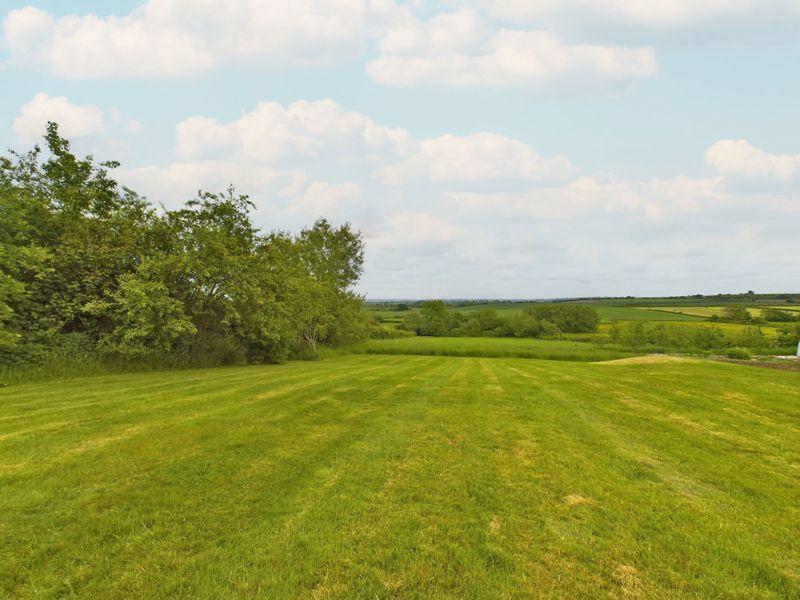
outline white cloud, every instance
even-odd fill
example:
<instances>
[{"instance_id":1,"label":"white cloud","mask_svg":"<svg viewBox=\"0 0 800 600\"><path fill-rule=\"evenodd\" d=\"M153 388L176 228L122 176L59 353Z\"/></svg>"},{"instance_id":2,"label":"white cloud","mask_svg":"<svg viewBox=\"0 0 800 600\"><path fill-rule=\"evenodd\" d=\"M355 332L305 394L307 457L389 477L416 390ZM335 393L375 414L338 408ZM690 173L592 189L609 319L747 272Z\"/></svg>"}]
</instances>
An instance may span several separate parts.
<instances>
[{"instance_id":1,"label":"white cloud","mask_svg":"<svg viewBox=\"0 0 800 600\"><path fill-rule=\"evenodd\" d=\"M268 166L258 165L244 165L226 161L198 161L196 162L179 162L164 166L149 166L118 170L115 175L118 180L146 197L153 203L175 207L188 200L194 198L199 190L214 192L222 192L231 184L235 185L238 191L249 195L264 208L263 202L273 202L276 196L286 197L301 193L307 183L307 177L300 171L278 171Z\"/></svg>"},{"instance_id":2,"label":"white cloud","mask_svg":"<svg viewBox=\"0 0 800 600\"><path fill-rule=\"evenodd\" d=\"M390 0L295 0L291 2L276 2L272 0L226 0L223 6L216 0L148 0L125 16L72 15L57 17L33 7L10 11L4 22L5 39L14 60L26 64L42 65L60 77L78 78L172 76L196 74L232 62L250 61L277 67L318 64L359 54L379 23L403 12Z\"/></svg>"},{"instance_id":3,"label":"white cloud","mask_svg":"<svg viewBox=\"0 0 800 600\"><path fill-rule=\"evenodd\" d=\"M402 253L404 256L440 254L456 246L462 246L468 243L471 238L467 229L428 212L398 211L385 216L381 228L367 233L367 245L382 254Z\"/></svg>"},{"instance_id":4,"label":"white cloud","mask_svg":"<svg viewBox=\"0 0 800 600\"><path fill-rule=\"evenodd\" d=\"M138 131L140 126L137 121L128 117L117 109L105 111L94 105L88 104L82 105L73 103L65 96L51 96L45 93L39 93L22 106L19 114L12 123L12 130L17 140L24 144L34 144L42 138L48 121L57 122L62 136L78 143L81 147L87 146L91 149L102 148L109 151L113 145L110 136L134 133Z\"/></svg>"},{"instance_id":5,"label":"white cloud","mask_svg":"<svg viewBox=\"0 0 800 600\"><path fill-rule=\"evenodd\" d=\"M574 169L566 157L542 158L530 145L498 134L484 132L464 137L448 135L422 141L414 154L406 160L385 166L378 171L378 177L387 184L396 185L409 180L429 180L436 183L461 183L466 184L486 181L547 180L563 178Z\"/></svg>"},{"instance_id":6,"label":"white cloud","mask_svg":"<svg viewBox=\"0 0 800 600\"><path fill-rule=\"evenodd\" d=\"M727 176L773 180L782 183L790 183L800 178L800 155L785 155L771 154L751 144L745 139L737 140L722 140L715 143L707 150L705 156L707 163L720 173Z\"/></svg>"},{"instance_id":7,"label":"white cloud","mask_svg":"<svg viewBox=\"0 0 800 600\"><path fill-rule=\"evenodd\" d=\"M290 203L288 212L305 214L312 218L324 216L330 218L334 215L342 215L347 210L351 211L358 207L362 198L363 190L359 185L352 183L344 183L338 184L322 181L312 181L300 197Z\"/></svg>"},{"instance_id":8,"label":"white cloud","mask_svg":"<svg viewBox=\"0 0 800 600\"><path fill-rule=\"evenodd\" d=\"M435 85L523 87L544 92L578 89L608 89L636 79L651 77L658 71L652 49L579 44L573 45L564 43L547 31L500 30L484 44L474 46L470 51L458 51L448 52L429 49L430 44L417 43L411 53L384 53L367 65L367 72L377 82L392 86ZM417 51L418 45L428 50Z\"/></svg>"},{"instance_id":9,"label":"white cloud","mask_svg":"<svg viewBox=\"0 0 800 600\"><path fill-rule=\"evenodd\" d=\"M224 124L207 117L192 117L177 125L177 152L183 159L224 155L237 157L256 162L272 162L313 158L347 159L355 157L369 160L377 160L384 156L394 157L406 155L413 146L412 138L406 130L377 125L369 118L360 113L347 111L330 99L314 102L300 101L284 106L274 102L262 102L252 111L232 122Z\"/></svg>"},{"instance_id":10,"label":"white cloud","mask_svg":"<svg viewBox=\"0 0 800 600\"><path fill-rule=\"evenodd\" d=\"M4 22L6 40L14 61L22 64L43 66L58 76L77 79L106 77L190 75L210 69L217 61L214 51L195 35L180 29L177 24L153 19L146 7L125 17L71 16L56 18L37 8L29 7L10 12Z\"/></svg>"},{"instance_id":11,"label":"white cloud","mask_svg":"<svg viewBox=\"0 0 800 600\"><path fill-rule=\"evenodd\" d=\"M724 200L719 178L694 179L682 176L668 179L655 179L647 181L623 180L603 180L593 177L583 176L559 186L532 189L522 193L489 193L457 192L448 195L457 211L467 215L478 215L482 218L569 220L601 214L617 216L623 218L632 217L655 220L693 213L718 204Z\"/></svg>"},{"instance_id":12,"label":"white cloud","mask_svg":"<svg viewBox=\"0 0 800 600\"><path fill-rule=\"evenodd\" d=\"M516 23L534 24L565 33L578 33L611 34L615 37L634 38L645 36L654 37L665 36L680 39L706 42L720 38L742 41L742 37L757 37L772 42L782 37L798 39L797 27L800 23L800 3L796 0L539 0L535 2L528 0L476 0L475 4L485 8L490 15Z\"/></svg>"},{"instance_id":13,"label":"white cloud","mask_svg":"<svg viewBox=\"0 0 800 600\"><path fill-rule=\"evenodd\" d=\"M380 41L378 48L383 53L451 52L467 48L479 42L484 37L487 26L475 11L468 9L463 9L455 12L438 14L427 21L422 21L415 17L407 15L390 26Z\"/></svg>"}]
</instances>

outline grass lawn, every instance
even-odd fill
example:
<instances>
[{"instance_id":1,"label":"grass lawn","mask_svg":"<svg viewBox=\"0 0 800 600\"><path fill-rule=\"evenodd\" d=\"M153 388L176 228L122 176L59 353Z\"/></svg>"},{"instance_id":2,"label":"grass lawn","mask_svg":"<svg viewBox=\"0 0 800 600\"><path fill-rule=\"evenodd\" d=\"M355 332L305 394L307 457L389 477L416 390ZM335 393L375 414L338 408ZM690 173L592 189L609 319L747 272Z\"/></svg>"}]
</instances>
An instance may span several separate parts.
<instances>
[{"instance_id":1,"label":"grass lawn","mask_svg":"<svg viewBox=\"0 0 800 600\"><path fill-rule=\"evenodd\" d=\"M605 347L592 343L564 340L551 340L524 338L458 337L427 337L422 336L393 339L372 339L352 349L355 353L378 354L398 354L452 356L537 358L553 360L592 361L612 360L631 356L631 353Z\"/></svg>"},{"instance_id":2,"label":"grass lawn","mask_svg":"<svg viewBox=\"0 0 800 600\"><path fill-rule=\"evenodd\" d=\"M643 597L787 598L800 596L800 374L704 361L651 363L643 359L598 364L510 359L353 355L313 363L85 378L54 384L21 385L0 390L0 597L142 597L387 598Z\"/></svg>"}]
</instances>

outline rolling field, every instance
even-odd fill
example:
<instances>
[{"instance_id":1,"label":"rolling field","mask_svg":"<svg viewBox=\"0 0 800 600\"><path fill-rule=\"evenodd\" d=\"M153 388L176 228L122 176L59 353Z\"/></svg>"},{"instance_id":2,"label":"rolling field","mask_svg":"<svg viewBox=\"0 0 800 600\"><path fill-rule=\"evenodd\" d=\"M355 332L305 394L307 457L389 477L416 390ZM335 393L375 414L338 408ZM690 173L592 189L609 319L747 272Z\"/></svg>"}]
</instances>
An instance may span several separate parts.
<instances>
[{"instance_id":1,"label":"rolling field","mask_svg":"<svg viewBox=\"0 0 800 600\"><path fill-rule=\"evenodd\" d=\"M679 597L787 598L800 596L800 374L711 362L640 358L596 364L516 359L359 355L285 365L95 377L50 384L21 385L0 390L0 597L368 598Z\"/></svg>"},{"instance_id":2,"label":"rolling field","mask_svg":"<svg viewBox=\"0 0 800 600\"><path fill-rule=\"evenodd\" d=\"M710 316L711 312L707 315L698 315L691 309L669 307L649 308L622 306L591 305L601 317L602 322L641 320L654 321L666 321L699 322L703 320L703 316ZM521 313L523 309L537 303L520 303L503 303L480 305L458 306L452 307L453 310L464 313L476 313L482 309L489 308L496 310L500 316L509 317ZM373 314L387 323L401 323L408 311L373 310Z\"/></svg>"},{"instance_id":3,"label":"rolling field","mask_svg":"<svg viewBox=\"0 0 800 600\"><path fill-rule=\"evenodd\" d=\"M610 348L605 348L595 344L575 341L525 338L457 337L427 337L421 336L395 339L373 339L354 347L353 352L367 354L457 356L462 357L496 357L580 361L602 361L629 357L632 353Z\"/></svg>"}]
</instances>

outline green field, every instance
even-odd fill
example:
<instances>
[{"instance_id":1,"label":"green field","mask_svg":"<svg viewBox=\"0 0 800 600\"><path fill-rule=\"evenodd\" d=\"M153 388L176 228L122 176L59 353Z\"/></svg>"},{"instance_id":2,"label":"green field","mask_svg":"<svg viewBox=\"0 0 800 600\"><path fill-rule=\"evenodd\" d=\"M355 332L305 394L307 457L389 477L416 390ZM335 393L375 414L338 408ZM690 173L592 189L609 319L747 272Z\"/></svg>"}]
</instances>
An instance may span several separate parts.
<instances>
[{"instance_id":1,"label":"green field","mask_svg":"<svg viewBox=\"0 0 800 600\"><path fill-rule=\"evenodd\" d=\"M353 352L371 354L391 354L488 357L527 358L580 361L602 361L630 357L631 353L590 343L570 341L522 338L450 337L409 337L397 339L373 339L353 348Z\"/></svg>"},{"instance_id":2,"label":"green field","mask_svg":"<svg viewBox=\"0 0 800 600\"><path fill-rule=\"evenodd\" d=\"M702 316L696 316L690 309L684 310L672 307L655 309L638 307L620 306L591 305L600 315L602 322L639 320L662 321L702 321ZM538 304L529 302L512 303L479 304L464 306L456 306L452 309L465 313L473 313L488 308L496 310L500 316L507 317L521 313L526 307ZM386 323L400 323L408 311L373 310L373 314Z\"/></svg>"},{"instance_id":3,"label":"green field","mask_svg":"<svg viewBox=\"0 0 800 600\"><path fill-rule=\"evenodd\" d=\"M791 598L800 596L800 374L713 362L640 358L596 364L515 359L351 355L316 362L85 378L51 384L20 385L0 390L0 597L387 598L643 597Z\"/></svg>"}]
</instances>

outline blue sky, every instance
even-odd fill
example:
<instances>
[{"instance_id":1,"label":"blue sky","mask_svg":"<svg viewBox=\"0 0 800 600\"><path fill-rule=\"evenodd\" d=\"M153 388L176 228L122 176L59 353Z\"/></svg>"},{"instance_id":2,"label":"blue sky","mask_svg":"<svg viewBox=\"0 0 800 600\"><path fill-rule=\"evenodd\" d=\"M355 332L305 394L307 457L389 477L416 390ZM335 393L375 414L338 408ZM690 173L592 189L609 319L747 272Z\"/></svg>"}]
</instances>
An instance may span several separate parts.
<instances>
[{"instance_id":1,"label":"blue sky","mask_svg":"<svg viewBox=\"0 0 800 600\"><path fill-rule=\"evenodd\" d=\"M0 51L0 145L22 149L31 146L47 118L58 119L78 150L124 162L118 178L155 201L174 206L199 187L216 189L232 182L259 205L255 218L261 227L295 229L319 216L351 221L365 232L369 263L360 290L370 297L512 297L796 290L800 281L800 262L792 259L800 223L800 71L800 3L796 0L675 0L660 2L605 0L440 2L379 0L299 0L289 5L261 0L232 0L222 5L205 0L116 1L113 16L107 2L7 2L2 3L3 41Z\"/></svg>"}]
</instances>

